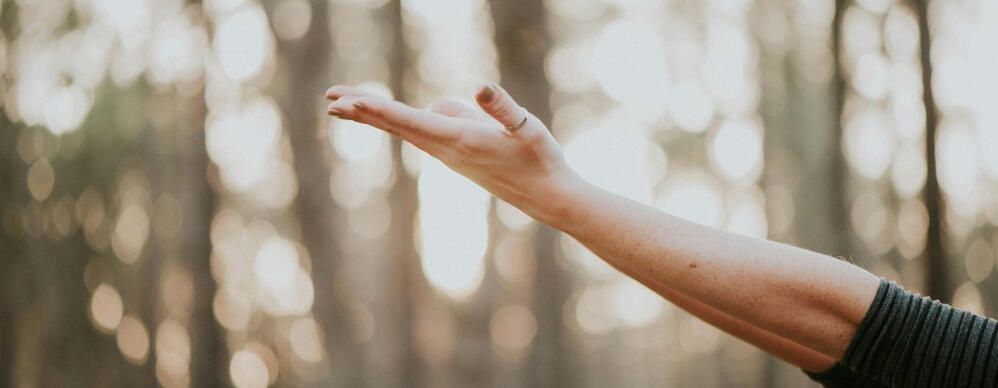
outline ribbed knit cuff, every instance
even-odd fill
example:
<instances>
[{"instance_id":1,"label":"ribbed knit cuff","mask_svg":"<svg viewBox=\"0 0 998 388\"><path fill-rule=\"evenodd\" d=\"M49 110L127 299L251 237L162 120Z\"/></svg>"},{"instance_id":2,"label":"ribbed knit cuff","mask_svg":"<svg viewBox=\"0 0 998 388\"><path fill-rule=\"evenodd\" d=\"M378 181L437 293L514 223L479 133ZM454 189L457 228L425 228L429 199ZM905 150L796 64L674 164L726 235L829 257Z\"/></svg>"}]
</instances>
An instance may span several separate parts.
<instances>
[{"instance_id":1,"label":"ribbed knit cuff","mask_svg":"<svg viewBox=\"0 0 998 388\"><path fill-rule=\"evenodd\" d=\"M836 363L833 367L828 370L821 372L812 372L804 371L810 378L825 387L834 388L883 388L887 386L849 369L840 363Z\"/></svg>"},{"instance_id":2,"label":"ribbed knit cuff","mask_svg":"<svg viewBox=\"0 0 998 388\"><path fill-rule=\"evenodd\" d=\"M906 387L911 386L989 386L995 386L998 376L998 342L996 338L996 321L970 313L910 292L890 281L882 280L871 306L850 343L840 363L849 370L883 383L888 386Z\"/></svg>"}]
</instances>

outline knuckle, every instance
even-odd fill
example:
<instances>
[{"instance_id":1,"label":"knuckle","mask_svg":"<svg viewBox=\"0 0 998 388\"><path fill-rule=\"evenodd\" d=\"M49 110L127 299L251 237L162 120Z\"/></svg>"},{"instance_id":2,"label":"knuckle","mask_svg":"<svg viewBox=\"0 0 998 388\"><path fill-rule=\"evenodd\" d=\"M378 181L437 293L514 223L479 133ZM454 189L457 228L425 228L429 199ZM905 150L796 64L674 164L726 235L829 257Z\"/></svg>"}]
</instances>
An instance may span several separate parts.
<instances>
[{"instance_id":1,"label":"knuckle","mask_svg":"<svg viewBox=\"0 0 998 388\"><path fill-rule=\"evenodd\" d=\"M411 118L407 117L402 117L397 120L397 124L399 128L403 131L408 132L419 132L418 126Z\"/></svg>"},{"instance_id":2,"label":"knuckle","mask_svg":"<svg viewBox=\"0 0 998 388\"><path fill-rule=\"evenodd\" d=\"M378 105L366 98L357 96L352 96L350 97L344 97L350 99L352 105L356 107L361 110L369 111L373 113L380 113L380 109Z\"/></svg>"},{"instance_id":3,"label":"knuckle","mask_svg":"<svg viewBox=\"0 0 998 388\"><path fill-rule=\"evenodd\" d=\"M528 123L526 127L517 132L515 137L517 141L518 148L523 152L528 154L543 153L546 148L548 148L550 143L554 141L552 136L548 130L542 126L540 128L536 127L531 127L532 124L540 121L535 116L528 114Z\"/></svg>"},{"instance_id":4,"label":"knuckle","mask_svg":"<svg viewBox=\"0 0 998 388\"><path fill-rule=\"evenodd\" d=\"M467 156L475 156L480 155L485 152L485 148L483 144L474 137L465 133L458 136L454 141L454 148L459 154Z\"/></svg>"}]
</instances>

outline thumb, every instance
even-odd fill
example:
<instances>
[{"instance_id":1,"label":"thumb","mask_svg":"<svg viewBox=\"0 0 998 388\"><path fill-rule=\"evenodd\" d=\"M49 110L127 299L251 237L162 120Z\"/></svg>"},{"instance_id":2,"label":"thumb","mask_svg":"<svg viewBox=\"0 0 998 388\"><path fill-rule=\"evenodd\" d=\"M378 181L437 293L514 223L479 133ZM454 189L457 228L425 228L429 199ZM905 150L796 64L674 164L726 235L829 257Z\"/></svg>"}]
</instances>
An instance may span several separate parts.
<instances>
[{"instance_id":1,"label":"thumb","mask_svg":"<svg viewBox=\"0 0 998 388\"><path fill-rule=\"evenodd\" d=\"M506 91L494 83L490 82L486 82L479 89L476 95L476 100L483 110L498 121L505 127L509 128L520 124L524 119L527 113Z\"/></svg>"}]
</instances>

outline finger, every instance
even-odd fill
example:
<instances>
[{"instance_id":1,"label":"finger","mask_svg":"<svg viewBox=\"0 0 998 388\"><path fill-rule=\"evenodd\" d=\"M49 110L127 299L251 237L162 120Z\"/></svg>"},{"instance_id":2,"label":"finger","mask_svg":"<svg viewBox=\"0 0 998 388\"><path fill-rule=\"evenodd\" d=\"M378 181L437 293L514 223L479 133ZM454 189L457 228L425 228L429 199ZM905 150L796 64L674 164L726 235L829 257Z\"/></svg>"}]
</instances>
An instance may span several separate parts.
<instances>
[{"instance_id":1,"label":"finger","mask_svg":"<svg viewBox=\"0 0 998 388\"><path fill-rule=\"evenodd\" d=\"M446 116L455 117L487 122L491 121L490 117L480 110L472 107L458 99L449 97L437 98L431 105L429 110Z\"/></svg>"},{"instance_id":2,"label":"finger","mask_svg":"<svg viewBox=\"0 0 998 388\"><path fill-rule=\"evenodd\" d=\"M488 82L481 86L476 95L476 100L483 110L498 121L505 127L511 127L517 125L524 119L526 112L508 93L493 82Z\"/></svg>"},{"instance_id":3,"label":"finger","mask_svg":"<svg viewBox=\"0 0 998 388\"><path fill-rule=\"evenodd\" d=\"M344 85L335 85L326 90L325 96L327 100L335 100L345 96L366 97L378 97L375 94L363 89L354 86Z\"/></svg>"},{"instance_id":4,"label":"finger","mask_svg":"<svg viewBox=\"0 0 998 388\"><path fill-rule=\"evenodd\" d=\"M429 153L434 152L438 147L437 142L417 136L412 136L402 137L394 125L381 118L351 107L357 101L357 97L347 96L331 104L331 111L336 109L336 113L329 112L338 117L374 127L382 130L392 135L400 138Z\"/></svg>"},{"instance_id":5,"label":"finger","mask_svg":"<svg viewBox=\"0 0 998 388\"><path fill-rule=\"evenodd\" d=\"M463 119L449 117L428 111L414 108L399 102L378 97L363 97L345 96L330 104L329 113L377 127L396 134L407 140L412 137L428 138L437 141L452 140L457 138L463 127L473 122Z\"/></svg>"},{"instance_id":6,"label":"finger","mask_svg":"<svg viewBox=\"0 0 998 388\"><path fill-rule=\"evenodd\" d=\"M358 97L352 96L344 96L338 98L329 104L327 108L327 113L340 118L352 119L350 116L356 114L356 109L352 106Z\"/></svg>"},{"instance_id":7,"label":"finger","mask_svg":"<svg viewBox=\"0 0 998 388\"><path fill-rule=\"evenodd\" d=\"M387 121L383 118L366 111L357 108L356 105L360 98L353 96L344 96L329 104L329 114L336 116L339 118L353 121L380 129L392 135L402 137L399 130L396 125ZM413 136L409 136L406 140L413 140Z\"/></svg>"}]
</instances>

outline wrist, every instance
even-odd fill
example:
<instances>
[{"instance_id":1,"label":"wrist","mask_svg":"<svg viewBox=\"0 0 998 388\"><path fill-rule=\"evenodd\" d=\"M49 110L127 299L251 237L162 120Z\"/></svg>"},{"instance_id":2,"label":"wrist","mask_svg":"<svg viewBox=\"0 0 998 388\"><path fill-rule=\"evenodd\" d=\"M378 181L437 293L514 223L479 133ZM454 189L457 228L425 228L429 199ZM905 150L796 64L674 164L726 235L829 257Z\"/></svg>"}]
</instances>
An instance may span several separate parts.
<instances>
[{"instance_id":1,"label":"wrist","mask_svg":"<svg viewBox=\"0 0 998 388\"><path fill-rule=\"evenodd\" d=\"M584 208L583 203L588 191L592 190L592 186L568 167L564 167L551 175L535 187L528 193L523 211L539 221L564 231L566 226L572 223L573 221Z\"/></svg>"}]
</instances>

